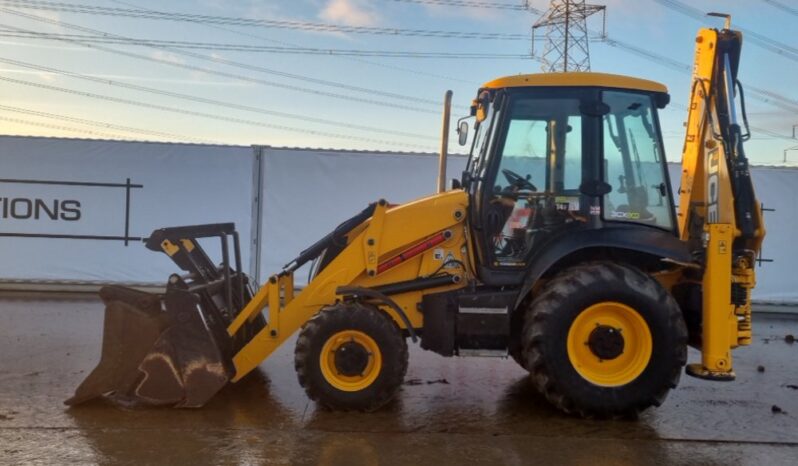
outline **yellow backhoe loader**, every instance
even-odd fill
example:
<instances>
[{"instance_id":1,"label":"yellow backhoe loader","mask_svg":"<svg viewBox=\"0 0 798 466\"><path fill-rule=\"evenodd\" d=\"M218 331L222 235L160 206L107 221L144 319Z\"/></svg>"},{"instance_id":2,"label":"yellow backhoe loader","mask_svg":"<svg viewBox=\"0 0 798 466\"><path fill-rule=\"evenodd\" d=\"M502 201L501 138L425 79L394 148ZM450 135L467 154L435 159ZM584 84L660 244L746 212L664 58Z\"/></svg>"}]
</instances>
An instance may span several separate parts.
<instances>
[{"instance_id":1,"label":"yellow backhoe loader","mask_svg":"<svg viewBox=\"0 0 798 466\"><path fill-rule=\"evenodd\" d=\"M631 415L662 402L681 377L689 343L701 351L701 361L687 366L687 374L711 380L733 380L732 349L751 342L751 291L755 284L754 268L765 232L742 144L748 136L742 89L736 78L743 36L730 28L702 29L698 33L677 211L662 144L658 112L670 102L666 87L653 81L592 72L519 75L497 79L481 86L471 108L475 131L467 168L449 189L399 206L379 199L311 246L255 291L242 271L237 234L232 223L160 229L147 238L146 247L167 254L185 273L172 275L163 296L110 286L99 293L107 305L102 359L67 405L104 395L116 400L199 407L223 386L247 375L297 332L294 366L308 397L333 410L375 410L390 400L401 386L408 362L407 338L443 356L510 356L529 371L537 389L561 410L586 416L611 417ZM222 265L214 264L198 243L201 238L220 238ZM294 271L311 262L311 279L305 288L295 294ZM741 102L744 132L737 118L736 100ZM462 141L469 132L464 120L458 127ZM439 176L445 174L445 143Z\"/></svg>"}]
</instances>

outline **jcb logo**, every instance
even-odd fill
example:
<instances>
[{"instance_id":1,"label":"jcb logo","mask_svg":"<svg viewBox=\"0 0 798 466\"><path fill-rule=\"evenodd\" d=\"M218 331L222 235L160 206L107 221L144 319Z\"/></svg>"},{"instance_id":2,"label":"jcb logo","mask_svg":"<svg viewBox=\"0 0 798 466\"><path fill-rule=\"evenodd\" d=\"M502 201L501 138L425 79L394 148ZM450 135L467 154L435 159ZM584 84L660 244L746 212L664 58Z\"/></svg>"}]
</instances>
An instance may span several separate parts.
<instances>
[{"instance_id":1,"label":"jcb logo","mask_svg":"<svg viewBox=\"0 0 798 466\"><path fill-rule=\"evenodd\" d=\"M707 189L707 219L708 223L719 223L719 208L718 204L719 194L719 151L717 147L711 150L709 154L709 159Z\"/></svg>"}]
</instances>

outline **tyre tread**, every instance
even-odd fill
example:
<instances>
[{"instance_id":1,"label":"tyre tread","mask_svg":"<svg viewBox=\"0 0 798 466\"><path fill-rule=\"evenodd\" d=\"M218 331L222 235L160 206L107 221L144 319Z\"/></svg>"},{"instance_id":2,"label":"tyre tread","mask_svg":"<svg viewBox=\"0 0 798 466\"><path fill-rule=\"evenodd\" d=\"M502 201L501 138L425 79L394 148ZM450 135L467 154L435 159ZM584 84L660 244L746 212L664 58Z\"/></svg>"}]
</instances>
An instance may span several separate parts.
<instances>
[{"instance_id":1,"label":"tyre tread","mask_svg":"<svg viewBox=\"0 0 798 466\"><path fill-rule=\"evenodd\" d=\"M409 356L406 342L395 322L386 314L378 309L357 304L338 304L323 309L303 325L298 336L295 349L295 368L299 382L310 399L331 410L342 411L374 411L386 404L395 396L402 384L407 370ZM314 358L314 343L321 339L325 329L354 325L375 328L390 339L389 348L379 348L383 354L383 372L380 376L379 390L367 397L345 402L330 395L325 388L326 381L317 379L313 370ZM385 351L398 353L392 357Z\"/></svg>"},{"instance_id":2,"label":"tyre tread","mask_svg":"<svg viewBox=\"0 0 798 466\"><path fill-rule=\"evenodd\" d=\"M583 417L604 417L615 418L634 417L650 406L659 406L665 399L670 389L677 386L687 355L687 330L680 309L668 292L652 278L635 267L606 262L596 262L581 265L567 269L552 279L545 290L530 305L522 334L524 351L526 355L526 367L536 388L554 405L562 411L577 414ZM650 397L635 404L631 404L618 411L596 411L579 405L567 395L565 388L553 378L546 366L544 358L547 323L557 318L557 310L564 301L580 291L608 280L613 281L621 281L630 287L639 290L649 298L661 303L668 313L669 331L673 331L676 344L671 348L673 365L665 380Z\"/></svg>"}]
</instances>

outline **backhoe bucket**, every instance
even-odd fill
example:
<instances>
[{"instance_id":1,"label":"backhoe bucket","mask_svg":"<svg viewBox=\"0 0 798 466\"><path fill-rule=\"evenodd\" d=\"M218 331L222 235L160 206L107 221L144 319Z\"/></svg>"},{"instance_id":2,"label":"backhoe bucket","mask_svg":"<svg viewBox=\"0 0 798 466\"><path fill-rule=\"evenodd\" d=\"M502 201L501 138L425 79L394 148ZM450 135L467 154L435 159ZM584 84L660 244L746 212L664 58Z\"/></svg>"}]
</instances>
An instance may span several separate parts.
<instances>
[{"instance_id":1,"label":"backhoe bucket","mask_svg":"<svg viewBox=\"0 0 798 466\"><path fill-rule=\"evenodd\" d=\"M99 364L80 385L72 398L65 401L66 405L74 405L102 396L117 402L128 404L172 405L178 407L200 407L226 384L232 374L228 352L229 341L220 341L226 333L212 316L203 315L199 296L186 290L169 289L162 301L160 296L116 286L102 288L100 295L106 305L102 352Z\"/></svg>"}]
</instances>

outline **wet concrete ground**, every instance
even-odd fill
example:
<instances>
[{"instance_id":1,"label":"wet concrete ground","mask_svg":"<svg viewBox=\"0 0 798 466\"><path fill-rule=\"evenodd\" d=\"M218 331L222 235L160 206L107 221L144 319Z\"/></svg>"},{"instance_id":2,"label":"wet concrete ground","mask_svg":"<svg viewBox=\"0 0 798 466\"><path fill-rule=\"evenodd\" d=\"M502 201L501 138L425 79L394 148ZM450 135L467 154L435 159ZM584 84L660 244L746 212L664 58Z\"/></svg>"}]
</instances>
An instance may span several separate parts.
<instances>
[{"instance_id":1,"label":"wet concrete ground","mask_svg":"<svg viewBox=\"0 0 798 466\"><path fill-rule=\"evenodd\" d=\"M291 340L256 372L224 390L201 410L177 410L165 408L122 409L100 401L68 410L62 403L99 359L103 312L100 301L84 296L4 294L0 296L0 463L5 464L305 464L343 465L374 464L582 464L598 465L677 464L798 464L798 345L784 342L785 335L798 333L798 316L755 314L755 344L734 352L738 381L731 383L707 382L685 377L661 408L647 411L636 421L587 421L564 415L553 409L530 388L524 373L511 359L446 359L411 346L410 369L397 401L377 413L335 413L322 410L307 400L293 372L293 344Z\"/></svg>"}]
</instances>

